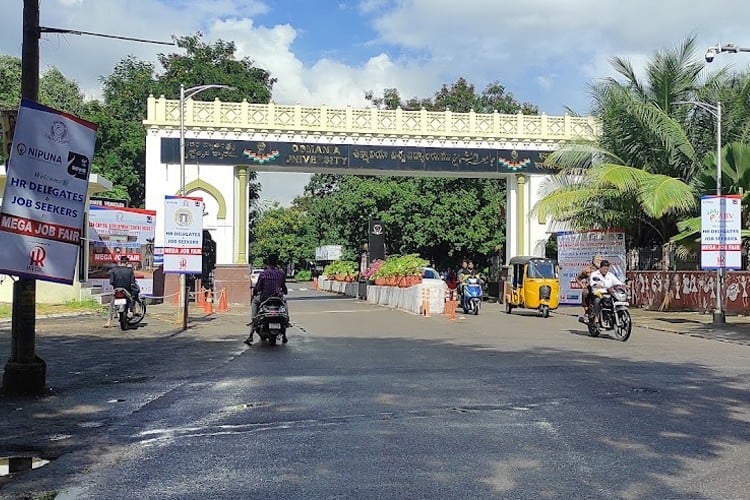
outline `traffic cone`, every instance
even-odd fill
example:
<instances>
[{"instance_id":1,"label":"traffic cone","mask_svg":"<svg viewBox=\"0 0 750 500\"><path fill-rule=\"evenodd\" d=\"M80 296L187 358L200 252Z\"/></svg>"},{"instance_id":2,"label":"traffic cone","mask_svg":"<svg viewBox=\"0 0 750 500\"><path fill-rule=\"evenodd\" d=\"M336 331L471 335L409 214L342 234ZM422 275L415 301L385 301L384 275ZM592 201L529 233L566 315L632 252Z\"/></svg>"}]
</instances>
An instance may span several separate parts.
<instances>
[{"instance_id":1,"label":"traffic cone","mask_svg":"<svg viewBox=\"0 0 750 500\"><path fill-rule=\"evenodd\" d=\"M176 292L174 295L173 302L171 303L175 306L179 306L180 302L180 290L179 283L176 288Z\"/></svg>"},{"instance_id":2,"label":"traffic cone","mask_svg":"<svg viewBox=\"0 0 750 500\"><path fill-rule=\"evenodd\" d=\"M428 317L430 316L430 290L425 287L422 291L422 306L421 311L423 316Z\"/></svg>"},{"instance_id":3,"label":"traffic cone","mask_svg":"<svg viewBox=\"0 0 750 500\"><path fill-rule=\"evenodd\" d=\"M211 290L209 290L211 289L207 290L207 295L205 299L204 310L206 314L213 314L213 294Z\"/></svg>"},{"instance_id":4,"label":"traffic cone","mask_svg":"<svg viewBox=\"0 0 750 500\"><path fill-rule=\"evenodd\" d=\"M205 289L201 287L199 290L196 290L196 305L200 307L204 307L205 308L206 299L205 295L206 289Z\"/></svg>"},{"instance_id":5,"label":"traffic cone","mask_svg":"<svg viewBox=\"0 0 750 500\"><path fill-rule=\"evenodd\" d=\"M218 311L221 312L227 312L229 311L228 307L228 303L226 289L222 288L220 293L219 300L219 304Z\"/></svg>"}]
</instances>

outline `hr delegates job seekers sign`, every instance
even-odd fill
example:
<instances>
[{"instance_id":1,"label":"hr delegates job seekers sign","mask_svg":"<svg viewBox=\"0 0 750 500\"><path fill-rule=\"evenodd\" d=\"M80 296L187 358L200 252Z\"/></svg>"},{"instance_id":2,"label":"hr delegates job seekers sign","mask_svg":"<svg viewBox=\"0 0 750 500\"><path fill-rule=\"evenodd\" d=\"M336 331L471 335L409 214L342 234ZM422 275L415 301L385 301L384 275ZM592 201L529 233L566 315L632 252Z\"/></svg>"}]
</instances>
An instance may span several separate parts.
<instances>
[{"instance_id":1,"label":"hr delegates job seekers sign","mask_svg":"<svg viewBox=\"0 0 750 500\"><path fill-rule=\"evenodd\" d=\"M165 203L165 229L163 267L165 273L202 274L202 233L203 203L201 198L187 197L166 196Z\"/></svg>"},{"instance_id":2,"label":"hr delegates job seekers sign","mask_svg":"<svg viewBox=\"0 0 750 500\"><path fill-rule=\"evenodd\" d=\"M737 195L729 195L725 196L704 196L701 200L701 268L706 269L741 269L741 251L742 247L741 226L741 197Z\"/></svg>"},{"instance_id":3,"label":"hr delegates job seekers sign","mask_svg":"<svg viewBox=\"0 0 750 500\"><path fill-rule=\"evenodd\" d=\"M82 230L91 159L93 157L96 135L96 125L23 98L19 111L8 166L6 185L3 197L0 219L0 246L3 250L3 257L0 261L0 273L68 284L73 283Z\"/></svg>"}]
</instances>

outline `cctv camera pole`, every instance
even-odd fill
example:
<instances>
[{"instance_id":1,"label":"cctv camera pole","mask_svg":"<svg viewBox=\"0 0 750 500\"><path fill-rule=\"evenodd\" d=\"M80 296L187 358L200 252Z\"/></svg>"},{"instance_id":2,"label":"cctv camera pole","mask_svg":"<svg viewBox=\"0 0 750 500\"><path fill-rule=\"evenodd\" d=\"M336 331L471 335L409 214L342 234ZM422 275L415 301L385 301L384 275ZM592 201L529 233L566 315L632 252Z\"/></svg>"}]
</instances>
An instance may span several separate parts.
<instances>
[{"instance_id":1,"label":"cctv camera pole","mask_svg":"<svg viewBox=\"0 0 750 500\"><path fill-rule=\"evenodd\" d=\"M20 278L14 282L13 289L11 340L11 356L5 366L2 385L3 392L8 394L29 395L44 393L46 382L46 363L35 354L36 279ZM39 20L40 16L39 0L24 0L23 17L22 66L22 96L37 102L39 87L39 41L40 35Z\"/></svg>"}]
</instances>

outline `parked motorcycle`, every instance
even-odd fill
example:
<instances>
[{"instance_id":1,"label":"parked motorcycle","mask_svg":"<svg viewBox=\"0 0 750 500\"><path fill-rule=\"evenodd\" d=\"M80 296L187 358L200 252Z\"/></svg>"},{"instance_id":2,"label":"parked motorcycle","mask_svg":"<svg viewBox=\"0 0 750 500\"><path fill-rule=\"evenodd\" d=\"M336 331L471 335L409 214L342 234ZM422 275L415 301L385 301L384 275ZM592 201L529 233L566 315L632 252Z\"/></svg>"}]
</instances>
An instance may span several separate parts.
<instances>
[{"instance_id":1,"label":"parked motorcycle","mask_svg":"<svg viewBox=\"0 0 750 500\"><path fill-rule=\"evenodd\" d=\"M611 288L602 295L598 320L599 326L596 322L593 313L589 316L587 323L589 335L596 338L601 332L602 329L612 331L615 338L621 341L628 341L632 330L632 320L629 311L628 293L626 287L620 285Z\"/></svg>"},{"instance_id":2,"label":"parked motorcycle","mask_svg":"<svg viewBox=\"0 0 750 500\"><path fill-rule=\"evenodd\" d=\"M279 297L270 297L261 303L258 309L258 314L253 318L252 327L256 333L260 336L261 340L266 341L271 345L275 345L280 336L283 344L288 342L286 331L290 324L288 312L285 301Z\"/></svg>"},{"instance_id":3,"label":"parked motorcycle","mask_svg":"<svg viewBox=\"0 0 750 500\"><path fill-rule=\"evenodd\" d=\"M146 311L146 307L145 303L141 297L134 298L130 292L123 288L115 288L113 294L113 305L114 307L113 314L117 316L121 329L125 330L132 326L134 326L141 322L145 316Z\"/></svg>"},{"instance_id":4,"label":"parked motorcycle","mask_svg":"<svg viewBox=\"0 0 750 500\"><path fill-rule=\"evenodd\" d=\"M465 281L463 288L461 304L465 314L471 314L478 315L481 307L482 297L482 288L479 279L474 277L470 277Z\"/></svg>"}]
</instances>

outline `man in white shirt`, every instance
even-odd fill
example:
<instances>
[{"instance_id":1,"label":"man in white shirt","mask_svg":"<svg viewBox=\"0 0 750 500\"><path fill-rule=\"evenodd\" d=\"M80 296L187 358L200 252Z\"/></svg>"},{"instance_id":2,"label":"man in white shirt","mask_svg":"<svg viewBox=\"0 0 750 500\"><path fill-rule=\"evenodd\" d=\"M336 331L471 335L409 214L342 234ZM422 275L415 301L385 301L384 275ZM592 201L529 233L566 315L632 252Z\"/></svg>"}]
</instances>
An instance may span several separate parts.
<instances>
[{"instance_id":1,"label":"man in white shirt","mask_svg":"<svg viewBox=\"0 0 750 500\"><path fill-rule=\"evenodd\" d=\"M614 286L623 284L614 273L609 273L610 264L608 260L602 260L599 269L590 274L590 283L592 288L593 298L593 311L594 319L598 322L602 294Z\"/></svg>"}]
</instances>

